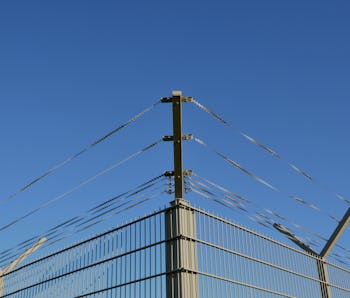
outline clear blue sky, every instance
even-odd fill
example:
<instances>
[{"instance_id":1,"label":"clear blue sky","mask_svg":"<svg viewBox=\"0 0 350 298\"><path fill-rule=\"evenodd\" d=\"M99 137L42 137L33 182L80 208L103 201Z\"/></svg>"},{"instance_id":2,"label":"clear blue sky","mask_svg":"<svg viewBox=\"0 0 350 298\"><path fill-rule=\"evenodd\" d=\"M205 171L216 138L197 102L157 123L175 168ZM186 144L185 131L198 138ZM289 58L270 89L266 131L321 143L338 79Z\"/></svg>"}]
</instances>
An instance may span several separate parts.
<instances>
[{"instance_id":1,"label":"clear blue sky","mask_svg":"<svg viewBox=\"0 0 350 298\"><path fill-rule=\"evenodd\" d=\"M336 224L320 214L293 202L285 194L298 195L340 218L348 206L323 189L324 184L350 199L349 172L350 160L349 121L350 71L350 5L348 1L200 1L147 1L0 1L0 125L1 137L0 158L1 200L29 181L63 160L162 97L170 95L172 90L179 89L214 110L238 128L273 148L285 158L313 175L320 183L313 184L244 140L238 134L216 122L192 105L185 105L185 132L194 134L281 189L282 193L276 194L263 187L192 141L185 146L185 167L251 199L258 204L282 213L292 220L328 238ZM163 104L136 123L7 203L0 206L0 225L4 224L74 186L104 168L171 132L170 106ZM0 250L11 247L115 195L131 188L171 168L171 144L161 144L157 149L137 158L52 206L0 233ZM88 235L153 210L167 203L172 198L166 195L95 228ZM277 237L277 233L266 231L239 214L196 198L194 203ZM340 241L343 246L350 248L349 231ZM65 243L79 240L84 235L78 235Z\"/></svg>"}]
</instances>

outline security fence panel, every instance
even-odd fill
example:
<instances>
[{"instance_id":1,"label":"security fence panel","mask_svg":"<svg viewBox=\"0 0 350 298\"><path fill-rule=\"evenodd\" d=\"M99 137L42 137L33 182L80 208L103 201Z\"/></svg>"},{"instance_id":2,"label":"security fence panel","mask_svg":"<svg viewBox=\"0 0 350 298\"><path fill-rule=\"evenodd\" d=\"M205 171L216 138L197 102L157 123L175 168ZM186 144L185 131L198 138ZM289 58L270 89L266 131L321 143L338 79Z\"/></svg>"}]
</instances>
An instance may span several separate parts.
<instances>
[{"instance_id":1,"label":"security fence panel","mask_svg":"<svg viewBox=\"0 0 350 298\"><path fill-rule=\"evenodd\" d=\"M291 247L229 221L198 209L192 208L196 213L197 236L196 240L198 247L198 269L200 293L200 297L290 297L321 298L325 297L322 286L324 282L320 279L318 265L324 261L315 256ZM350 271L331 264L325 263L329 277L329 286L332 297L350 297Z\"/></svg>"},{"instance_id":2,"label":"security fence panel","mask_svg":"<svg viewBox=\"0 0 350 298\"><path fill-rule=\"evenodd\" d=\"M40 297L44 298L53 297L165 297L165 253L164 210L124 225L52 254L23 266L4 276L4 284L3 297Z\"/></svg>"},{"instance_id":3,"label":"security fence panel","mask_svg":"<svg viewBox=\"0 0 350 298\"><path fill-rule=\"evenodd\" d=\"M326 294L334 298L350 297L350 271L325 261L314 255L301 251L227 220L186 204L180 203L128 223L24 265L3 276L4 287L2 297L20 298L49 297L165 297L205 298L220 297L287 297L324 298ZM321 266L328 278L328 283L319 277Z\"/></svg>"}]
</instances>

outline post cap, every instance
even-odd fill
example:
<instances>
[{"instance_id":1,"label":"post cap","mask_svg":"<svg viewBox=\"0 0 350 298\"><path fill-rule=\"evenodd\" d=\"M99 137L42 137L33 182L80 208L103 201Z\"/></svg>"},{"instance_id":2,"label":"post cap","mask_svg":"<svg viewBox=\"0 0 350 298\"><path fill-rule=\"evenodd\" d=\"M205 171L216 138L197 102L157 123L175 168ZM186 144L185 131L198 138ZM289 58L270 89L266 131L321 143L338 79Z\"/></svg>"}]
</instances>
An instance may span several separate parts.
<instances>
[{"instance_id":1,"label":"post cap","mask_svg":"<svg viewBox=\"0 0 350 298\"><path fill-rule=\"evenodd\" d=\"M172 92L172 96L182 96L182 91L177 90L173 90Z\"/></svg>"}]
</instances>

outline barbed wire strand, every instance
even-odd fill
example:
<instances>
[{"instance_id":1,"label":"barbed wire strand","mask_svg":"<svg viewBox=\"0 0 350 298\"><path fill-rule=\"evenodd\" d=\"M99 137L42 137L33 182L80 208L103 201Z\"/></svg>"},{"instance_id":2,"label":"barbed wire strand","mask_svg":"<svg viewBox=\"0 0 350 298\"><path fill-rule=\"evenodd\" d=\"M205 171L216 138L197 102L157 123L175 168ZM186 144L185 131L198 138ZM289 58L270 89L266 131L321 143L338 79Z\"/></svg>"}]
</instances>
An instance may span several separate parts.
<instances>
[{"instance_id":1,"label":"barbed wire strand","mask_svg":"<svg viewBox=\"0 0 350 298\"><path fill-rule=\"evenodd\" d=\"M263 213L263 211L279 219L284 221L287 226L282 226L295 235L295 234L290 226L293 226L298 229L305 232L311 236L306 238L300 237L296 237L309 245L320 248L320 242L312 237L315 237L324 242L329 241L325 237L300 225L273 211L267 208L263 208L254 202L249 199L249 204L253 204L256 209L254 212L250 211L248 205L245 205L241 202L239 202L225 195L221 195L226 199L229 199L229 203L227 200L223 200L215 194L213 188L206 184L199 181L198 182L192 177L190 177L191 183L191 191L205 198L213 201L233 210L243 211L246 216L251 220L267 228L272 229L273 224L277 223L280 225L276 220ZM203 180L212 186L226 193L232 194L233 192L207 179L202 177L195 173L191 175L193 175ZM347 253L350 251L339 245L335 245L340 249ZM206 186L207 190L202 188Z\"/></svg>"},{"instance_id":2,"label":"barbed wire strand","mask_svg":"<svg viewBox=\"0 0 350 298\"><path fill-rule=\"evenodd\" d=\"M126 127L137 120L157 106L161 101L159 100L153 104L134 116L124 123L116 128L110 131L90 144L85 147L81 150L75 154L69 157L62 162L54 166L39 176L33 179L28 183L23 186L11 194L4 198L0 199L0 205L1 205L15 197L43 179L77 158L99 144Z\"/></svg>"},{"instance_id":3,"label":"barbed wire strand","mask_svg":"<svg viewBox=\"0 0 350 298\"><path fill-rule=\"evenodd\" d=\"M257 206L258 208L263 210L273 216L286 222L290 225L294 226L294 227L307 233L312 236L316 237L320 240L326 242L329 240L323 236L312 231L303 226L292 221L287 219L286 217L279 214L265 207L262 207L258 204L239 195L238 196L231 191L214 182L209 180L209 179L202 177L197 174L193 172L191 177L190 179L194 180L193 176L194 176L204 181L210 185L222 191L223 192L230 194L234 194L237 198L243 198L245 203L246 202L251 203ZM256 212L257 217L261 217L265 222L267 221L271 223L271 219L264 215L260 212ZM338 244L334 245L339 249L347 253L350 253L350 250L345 247ZM260 220L258 223L261 224L265 226ZM316 242L316 240L312 239L313 242ZM202 183L202 185L206 186L207 185ZM224 196L227 198L225 195Z\"/></svg>"},{"instance_id":4,"label":"barbed wire strand","mask_svg":"<svg viewBox=\"0 0 350 298\"><path fill-rule=\"evenodd\" d=\"M205 147L214 153L219 156L232 165L255 180L264 185L277 192L279 191L278 189L269 183L265 180L254 174L245 168L235 161L231 159L215 149L214 149L202 140L196 137L193 139L199 144Z\"/></svg>"},{"instance_id":5,"label":"barbed wire strand","mask_svg":"<svg viewBox=\"0 0 350 298\"><path fill-rule=\"evenodd\" d=\"M332 190L332 192L328 186L324 185L319 182L311 175L297 166L293 163L288 161L275 151L269 147L258 141L254 138L240 131L222 117L205 106L199 102L193 99L192 102L198 107L210 115L218 121L234 130L251 143L257 146L277 159L285 161L289 167L293 169L296 172L300 174L308 180L319 184L325 190L333 195L341 201L346 203L350 205L350 200L336 192Z\"/></svg>"},{"instance_id":6,"label":"barbed wire strand","mask_svg":"<svg viewBox=\"0 0 350 298\"><path fill-rule=\"evenodd\" d=\"M113 211L125 205L129 202L133 200L137 200L146 196L151 196L154 192L159 190L160 186L163 188L168 185L163 184L159 185L164 179L164 175L160 175L128 191L116 196L104 202L110 203L109 208L102 213L96 216L96 211L94 210L102 204L100 204L88 210L83 214L69 219L49 229L45 232L30 238L9 249L4 250L0 254L0 264L2 264L10 259L14 258L24 250L28 248L34 244L38 239L44 237L50 240L66 233L68 230L73 229L87 223L87 221L82 224L81 225L81 221L85 220L90 217L97 218ZM113 206L117 203L129 198L131 198L130 200L118 205L117 207Z\"/></svg>"},{"instance_id":7,"label":"barbed wire strand","mask_svg":"<svg viewBox=\"0 0 350 298\"><path fill-rule=\"evenodd\" d=\"M86 185L97 179L99 177L106 174L127 162L132 159L144 153L157 145L163 141L161 140L154 142L140 150L130 155L124 159L113 165L103 170L72 188L62 194L57 196L32 210L21 216L4 225L0 227L0 232L5 230L23 220L31 216L41 210L55 203L76 191Z\"/></svg>"},{"instance_id":8,"label":"barbed wire strand","mask_svg":"<svg viewBox=\"0 0 350 298\"><path fill-rule=\"evenodd\" d=\"M318 212L323 215L327 216L330 220L334 221L338 224L340 220L336 217L324 211L320 208L314 204L307 201L301 198L299 197L301 196L292 195L284 193L280 190L256 175L251 172L247 170L239 164L220 152L218 150L214 149L208 145L202 140L198 138L195 137L194 139L197 143L201 145L220 157L233 166L257 181L271 189L282 194L290 199Z\"/></svg>"},{"instance_id":9,"label":"barbed wire strand","mask_svg":"<svg viewBox=\"0 0 350 298\"><path fill-rule=\"evenodd\" d=\"M57 225L43 233L39 235L34 236L27 240L22 242L16 246L6 250L0 253L0 264L4 259L7 260L10 255L29 247L35 243L38 239L43 237L48 238L55 237L62 234L62 230L67 230L71 228L71 226L78 226L81 221L96 214L93 211L89 210L82 215L76 216ZM127 192L122 196L120 195L114 197L113 200L122 201L139 193L138 188L136 188ZM144 192L147 190L143 186ZM111 202L111 199L107 200ZM114 204L118 202L115 201ZM158 183L162 181L160 180ZM154 181L152 184L154 185ZM115 207L112 209L116 209Z\"/></svg>"},{"instance_id":10,"label":"barbed wire strand","mask_svg":"<svg viewBox=\"0 0 350 298\"><path fill-rule=\"evenodd\" d=\"M257 203L240 195L238 195L230 190L208 179L201 176L196 173L192 172L192 176L196 177L200 179L206 183L208 184L203 184L207 186L209 185L229 195L233 195L237 198L238 198L244 202L254 205L258 210L262 210L267 213L294 226L299 229L303 230L311 235L316 237L320 239L321 240L326 241L328 240L324 237L318 234L307 229L301 225L297 224L292 221L287 219L286 216L280 214L268 208L261 206ZM191 179L197 182L195 178L191 177Z\"/></svg>"},{"instance_id":11,"label":"barbed wire strand","mask_svg":"<svg viewBox=\"0 0 350 298\"><path fill-rule=\"evenodd\" d=\"M132 199L131 199L127 202L132 204L127 206L120 210L93 223L86 225L78 230L73 231L68 234L66 234L66 230L48 239L44 245L43 244L43 248L46 248L58 243L59 242L63 240L71 237L91 228L96 225L105 221L108 219L113 217L119 214L135 207L150 200L159 196L164 193L166 192L164 190L162 191L147 197L143 198L143 199L136 202ZM19 253L7 259L2 262L1 266L10 262L18 257L21 253Z\"/></svg>"}]
</instances>

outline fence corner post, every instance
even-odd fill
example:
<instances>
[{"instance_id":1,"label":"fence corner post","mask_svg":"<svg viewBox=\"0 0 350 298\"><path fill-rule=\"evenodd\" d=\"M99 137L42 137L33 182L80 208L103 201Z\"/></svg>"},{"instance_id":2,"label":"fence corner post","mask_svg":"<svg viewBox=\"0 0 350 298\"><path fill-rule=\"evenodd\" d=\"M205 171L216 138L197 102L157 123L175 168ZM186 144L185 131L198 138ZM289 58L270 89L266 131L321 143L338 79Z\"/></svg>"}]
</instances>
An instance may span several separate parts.
<instances>
[{"instance_id":1,"label":"fence corner post","mask_svg":"<svg viewBox=\"0 0 350 298\"><path fill-rule=\"evenodd\" d=\"M196 238L196 217L195 212L191 209L188 201L182 199L178 199L171 202L171 206L165 215L166 247L166 298L195 298L199 297L198 277L198 267L197 244L195 240Z\"/></svg>"}]
</instances>

